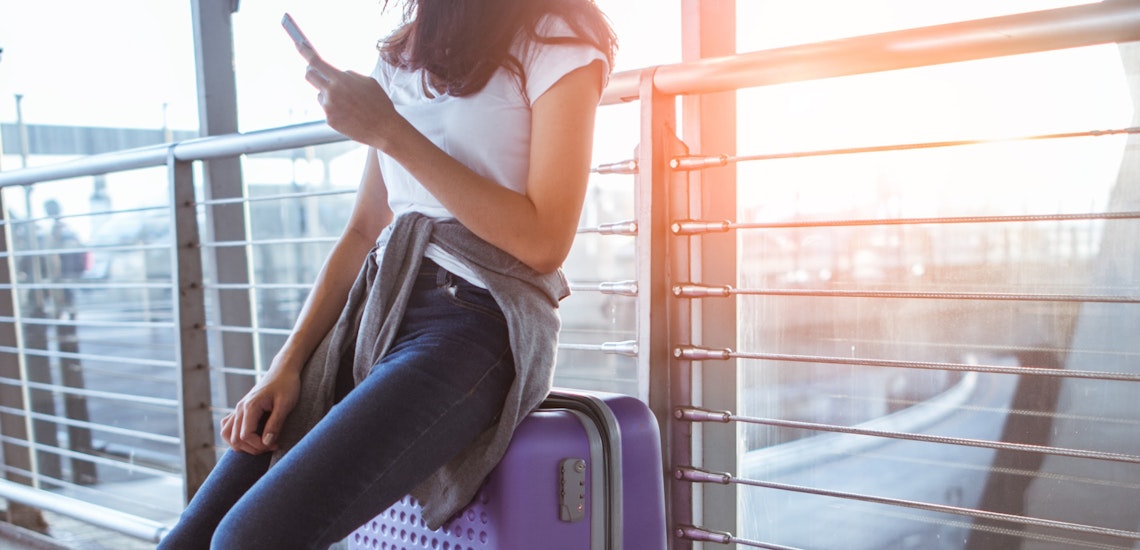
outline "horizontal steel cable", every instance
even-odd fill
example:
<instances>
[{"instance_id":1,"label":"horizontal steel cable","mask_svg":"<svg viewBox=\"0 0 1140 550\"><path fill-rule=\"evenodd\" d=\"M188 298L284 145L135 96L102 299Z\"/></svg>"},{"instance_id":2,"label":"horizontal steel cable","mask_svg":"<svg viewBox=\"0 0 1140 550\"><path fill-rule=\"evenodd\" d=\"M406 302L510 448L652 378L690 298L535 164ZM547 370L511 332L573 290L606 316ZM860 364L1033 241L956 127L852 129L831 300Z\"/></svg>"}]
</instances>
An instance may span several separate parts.
<instances>
[{"instance_id":1,"label":"horizontal steel cable","mask_svg":"<svg viewBox=\"0 0 1140 550\"><path fill-rule=\"evenodd\" d=\"M773 160L870 153L919 150L928 149L1043 140L1064 139L1136 134L1140 133L1140 127L1127 127L1104 130L1094 130L987 139L983 138L926 142L918 142L830 149L747 155L695 155L671 159L670 167L676 170L696 170L724 166L728 164L749 161Z\"/></svg>"},{"instance_id":2,"label":"horizontal steel cable","mask_svg":"<svg viewBox=\"0 0 1140 550\"><path fill-rule=\"evenodd\" d=\"M274 245L303 244L328 244L335 243L339 237L331 236L329 237L304 237L272 239L254 239L210 242L205 242L198 244L202 248L231 248L251 246Z\"/></svg>"},{"instance_id":3,"label":"horizontal steel cable","mask_svg":"<svg viewBox=\"0 0 1140 550\"><path fill-rule=\"evenodd\" d=\"M966 216L889 218L862 218L840 219L797 220L773 222L734 222L730 220L700 220L690 219L676 220L670 224L670 230L674 235L687 236L709 233L717 233L743 229L797 229L820 228L931 225L964 224L996 224L1083 221L1115 221L1140 219L1140 211L1123 211L1121 212L1095 212L1087 213Z\"/></svg>"},{"instance_id":4,"label":"horizontal steel cable","mask_svg":"<svg viewBox=\"0 0 1140 550\"><path fill-rule=\"evenodd\" d=\"M714 531L691 525L679 525L674 530L675 537L680 539L703 542L711 542L723 544L734 544L769 550L800 550L799 548L769 543L748 540L739 538L728 532Z\"/></svg>"},{"instance_id":5,"label":"horizontal steel cable","mask_svg":"<svg viewBox=\"0 0 1140 550\"><path fill-rule=\"evenodd\" d=\"M0 284L0 290L8 291L23 290L71 290L89 291L123 289L132 290L171 290L175 284L169 280L159 282L148 282L144 281L132 282L104 283L99 282L55 283L6 283Z\"/></svg>"},{"instance_id":6,"label":"horizontal steel cable","mask_svg":"<svg viewBox=\"0 0 1140 550\"><path fill-rule=\"evenodd\" d=\"M291 193L284 193L247 197L239 197L202 200L196 202L196 206L211 206L226 205L295 199L354 194L358 191L353 187L352 189L331 190L319 191L310 191Z\"/></svg>"},{"instance_id":7,"label":"horizontal steel cable","mask_svg":"<svg viewBox=\"0 0 1140 550\"><path fill-rule=\"evenodd\" d=\"M220 374L248 376L252 376L256 377L262 374L251 367L235 367L211 366L209 368L211 372Z\"/></svg>"},{"instance_id":8,"label":"horizontal steel cable","mask_svg":"<svg viewBox=\"0 0 1140 550\"><path fill-rule=\"evenodd\" d=\"M991 292L948 292L869 290L791 289L769 288L755 288L741 289L726 285L707 285L688 283L679 283L672 288L673 295L680 298L699 298L741 296L819 297L834 298L932 299L987 301L1011 301L1057 303L1097 303L1136 304L1140 303L1140 296L1120 295L1082 294L1007 293Z\"/></svg>"},{"instance_id":9,"label":"horizontal steel cable","mask_svg":"<svg viewBox=\"0 0 1140 550\"><path fill-rule=\"evenodd\" d=\"M19 322L24 325L85 328L109 328L132 329L170 329L176 325L171 321L164 322L158 321L112 321L81 319L61 319L34 317L20 317ZM0 316L0 323L16 323L17 319L11 316Z\"/></svg>"},{"instance_id":10,"label":"horizontal steel cable","mask_svg":"<svg viewBox=\"0 0 1140 550\"><path fill-rule=\"evenodd\" d=\"M1048 376L1052 377L1135 382L1140 382L1140 374L1099 371L1026 367L1014 367L960 363L848 358L832 356L818 356L764 353L734 352L730 350L717 350L681 347L674 350L674 356L679 359L702 360L753 359L757 360L823 364L917 369L1021 375Z\"/></svg>"},{"instance_id":11,"label":"horizontal steel cable","mask_svg":"<svg viewBox=\"0 0 1140 550\"><path fill-rule=\"evenodd\" d=\"M617 295L631 297L636 297L638 292L638 285L636 281L632 280L626 280L624 281L607 281L592 283L570 283L570 290L573 292L597 292L609 295Z\"/></svg>"},{"instance_id":12,"label":"horizontal steel cable","mask_svg":"<svg viewBox=\"0 0 1140 550\"><path fill-rule=\"evenodd\" d=\"M725 485L735 484L851 500L903 507L989 520L1006 522L1023 525L1055 529L1063 531L1116 538L1140 542L1140 532L1130 531L1052 520L945 505L815 488L790 484L736 478L728 473L715 473L688 467L676 468L675 477L679 480L703 483L713 483Z\"/></svg>"},{"instance_id":13,"label":"horizontal steel cable","mask_svg":"<svg viewBox=\"0 0 1140 550\"><path fill-rule=\"evenodd\" d=\"M181 443L181 439L176 436L171 436L122 428L110 425L73 419L51 414L32 412L26 416L34 420L39 420L69 426L90 429L88 430L110 433L164 444L177 445ZM0 413L9 414L15 416L25 416L26 410L5 406L0 406Z\"/></svg>"},{"instance_id":14,"label":"horizontal steel cable","mask_svg":"<svg viewBox=\"0 0 1140 550\"><path fill-rule=\"evenodd\" d=\"M1100 349L1074 349L1045 346L1023 346L969 343L971 344L897 340L893 339L888 340L865 338L821 338L820 341L833 343L877 345L888 344L899 346L906 346L919 347L926 349L939 348L955 351L967 350L972 351L987 351L1005 355L1011 355L1020 352L1042 352L1055 354L1059 356L1099 356L1131 359L1140 357L1140 352Z\"/></svg>"},{"instance_id":15,"label":"horizontal steel cable","mask_svg":"<svg viewBox=\"0 0 1140 550\"><path fill-rule=\"evenodd\" d=\"M43 452L76 460L81 460L119 469L128 469L140 473L158 476L178 475L180 472L174 469L164 469L141 465L135 462L119 460L99 455L82 453L37 442L34 446L35 452ZM27 440L15 438L8 436L0 436L0 440L7 444L15 445L31 449L33 446L28 445ZM40 477L46 477L41 472Z\"/></svg>"},{"instance_id":16,"label":"horizontal steel cable","mask_svg":"<svg viewBox=\"0 0 1140 550\"><path fill-rule=\"evenodd\" d=\"M178 400L143 396L113 392L77 388L37 382L15 380L15 379L0 378L0 385L24 387L31 390L37 390L55 393L93 398L98 398L118 401L141 405L155 406L165 409L173 409L179 406Z\"/></svg>"},{"instance_id":17,"label":"horizontal steel cable","mask_svg":"<svg viewBox=\"0 0 1140 550\"><path fill-rule=\"evenodd\" d=\"M991 472L1006 475L1043 479L1079 484L1113 487L1120 489L1140 490L1140 482L1125 482L1109 479L1100 479L1081 475L1067 474L1008 467L998 467L987 464L986 465L934 459L925 459L888 453L870 451L859 452L859 457L887 462L903 462L909 464L928 466L933 466L945 469L955 469L986 473Z\"/></svg>"},{"instance_id":18,"label":"horizontal steel cable","mask_svg":"<svg viewBox=\"0 0 1140 550\"><path fill-rule=\"evenodd\" d=\"M17 355L23 354L29 356L93 361L135 365L174 368L178 366L176 360L159 360L141 359L126 357L55 351L21 348L9 346L0 346L0 353L9 353Z\"/></svg>"},{"instance_id":19,"label":"horizontal steel cable","mask_svg":"<svg viewBox=\"0 0 1140 550\"><path fill-rule=\"evenodd\" d=\"M1091 423L1112 424L1134 429L1140 429L1140 419L1110 418L1075 414L1019 409L1011 409L963 404L954 406L955 410L1001 414L1013 416L1046 417L1056 420L1072 420ZM878 397L835 394L831 393L829 397L839 397L852 401L863 401L869 403L878 403L885 402L902 405L908 407L929 405L925 400L903 399L883 399Z\"/></svg>"},{"instance_id":20,"label":"horizontal steel cable","mask_svg":"<svg viewBox=\"0 0 1140 550\"><path fill-rule=\"evenodd\" d=\"M675 410L675 419L695 422L737 422L786 428L876 437L891 439L1022 452L1031 452L1049 455L1106 461L1140 465L1140 456L1120 453L995 441L955 437L891 431L778 419L743 416L724 411L709 411L697 408L682 407Z\"/></svg>"},{"instance_id":21,"label":"horizontal steel cable","mask_svg":"<svg viewBox=\"0 0 1140 550\"><path fill-rule=\"evenodd\" d=\"M848 219L805 221L773 222L729 222L727 229L769 229L792 228L836 227L888 226L909 225L1034 223L1045 222L1076 221L1107 221L1140 219L1140 211L1124 211L1118 212L1051 214L1004 215L978 216L928 217L896 218Z\"/></svg>"},{"instance_id":22,"label":"horizontal steel cable","mask_svg":"<svg viewBox=\"0 0 1140 550\"><path fill-rule=\"evenodd\" d=\"M590 344L558 343L557 349L562 350L593 351L603 353L620 355L634 357L638 355L639 351L637 343L633 340L628 341L614 342L606 342L599 344Z\"/></svg>"},{"instance_id":23,"label":"horizontal steel cable","mask_svg":"<svg viewBox=\"0 0 1140 550\"><path fill-rule=\"evenodd\" d=\"M52 256L64 254L74 254L104 252L128 252L161 251L170 249L170 243L152 243L146 244L138 243L136 244L108 245L93 245L80 247L43 249L43 248L20 250L16 250L0 253L0 257L14 257L19 258L23 257Z\"/></svg>"},{"instance_id":24,"label":"horizontal steel cable","mask_svg":"<svg viewBox=\"0 0 1140 550\"><path fill-rule=\"evenodd\" d=\"M254 327L230 325L223 325L208 323L205 328L206 331L215 332L222 332L240 334L265 334L283 336L287 336L292 333L292 329L278 328L260 327L254 328Z\"/></svg>"},{"instance_id":25,"label":"horizontal steel cable","mask_svg":"<svg viewBox=\"0 0 1140 550\"><path fill-rule=\"evenodd\" d=\"M625 221L615 222L586 227L579 227L576 231L577 234L624 235L625 236L636 236L638 229L637 221L627 220Z\"/></svg>"},{"instance_id":26,"label":"horizontal steel cable","mask_svg":"<svg viewBox=\"0 0 1140 550\"><path fill-rule=\"evenodd\" d=\"M310 283L205 283L202 288L216 290L293 290L308 291L314 286Z\"/></svg>"},{"instance_id":27,"label":"horizontal steel cable","mask_svg":"<svg viewBox=\"0 0 1140 550\"><path fill-rule=\"evenodd\" d=\"M903 143L824 149L743 155L712 154L679 156L670 159L669 165L672 170L689 171L723 167L729 164L752 161L778 160L886 152L908 151L980 145L1061 139L1092 138L1119 135L1140 134L1140 127L1126 127L1103 130L1094 130L996 138L982 138ZM599 165L592 168L590 172L600 174L636 174L640 170L636 159L621 161Z\"/></svg>"},{"instance_id":28,"label":"horizontal steel cable","mask_svg":"<svg viewBox=\"0 0 1140 550\"><path fill-rule=\"evenodd\" d=\"M16 220L7 220L0 217L0 227L7 226L17 227L23 225L37 225L43 222L53 222L57 220L63 220L85 218L103 218L123 214L166 211L170 208L167 204L159 206L148 206L108 211L97 211L67 214L61 214L57 216L44 216L24 218Z\"/></svg>"}]
</instances>

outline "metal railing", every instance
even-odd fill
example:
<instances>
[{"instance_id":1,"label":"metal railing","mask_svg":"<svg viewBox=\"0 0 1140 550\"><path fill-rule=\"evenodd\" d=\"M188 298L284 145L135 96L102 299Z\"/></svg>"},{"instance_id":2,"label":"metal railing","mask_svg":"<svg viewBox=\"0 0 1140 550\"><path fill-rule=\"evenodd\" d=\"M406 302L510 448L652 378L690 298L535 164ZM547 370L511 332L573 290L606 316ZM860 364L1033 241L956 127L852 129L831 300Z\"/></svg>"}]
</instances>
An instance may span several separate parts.
<instances>
[{"instance_id":1,"label":"metal railing","mask_svg":"<svg viewBox=\"0 0 1140 550\"><path fill-rule=\"evenodd\" d=\"M832 497L833 506L845 506L837 499L911 507L910 501L767 482L715 473L695 475L689 466L711 458L692 454L703 429L696 421L737 419L798 432L839 433L882 439L908 438L952 445L984 444L967 438L937 438L895 430L858 429L823 423L794 423L785 419L743 417L731 413L692 416L680 403L692 402L695 387L738 365L747 373L791 368L799 363L825 369L827 365L954 372L997 373L1134 382L1132 373L1016 367L910 360L896 361L811 354L742 352L705 348L690 335L704 323L702 302L723 297L814 297L811 308L821 312L844 307L835 300L870 299L960 301L995 300L1046 304L1059 302L1135 304L1136 297L1127 286L1121 292L1067 293L869 289L734 287L721 281L703 282L694 274L701 264L702 241L764 230L842 227L885 227L942 224L1008 225L1018 223L1062 222L1064 218L1134 220L1133 212L1100 212L1030 216L960 216L931 219L829 219L789 222L762 223L707 219L691 198L711 196L688 172L740 163L976 145L986 140L961 140L738 156L709 151L691 152L668 137L675 125L672 107L675 96L955 62L1107 42L1137 41L1137 3L1105 3L785 48L672 67L615 79L607 93L607 98L639 98L643 106L643 143L652 142L635 161L613 163L604 170L640 172L639 245L650 254L640 256L638 288L672 292L674 301L660 295L639 297L639 339L649 378L659 382L650 398L661 417L676 410L676 422L667 423L671 464L679 482L672 485L672 519L679 539L777 548L775 534L761 542L689 524L699 489L721 485L741 485ZM974 510L933 506L926 511L964 515L981 532L1016 534L1039 525L1036 519L1017 515L978 518ZM1018 446L1000 440L983 443L997 448L998 465L1012 453L1057 453L1097 460L1134 460L1134 455L1056 448L1045 445ZM814 510L829 503L816 499L816 508L797 508L800 513L777 511L787 499L772 497L768 506L740 510L736 513L772 515L766 525L797 522L810 527L828 519ZM1103 529L1074 522L1049 523L1051 530L1136 540L1135 529ZM808 463L832 461L843 452L822 445L798 450L818 452L791 459L802 470ZM1075 138L1082 135L1136 134L1135 127L1030 137L1026 140ZM779 444L749 460L760 473L767 459L784 449ZM794 323L796 315L774 315L776 325ZM1033 534L1037 537L1072 544L1072 537ZM737 522L723 517L705 517L720 524ZM845 539L837 545L854 548L855 540ZM1006 346L1006 351L1043 351ZM852 339L851 349L869 342ZM1006 429L1019 425L1016 414ZM810 440L836 441L819 435ZM770 345L782 346L779 336ZM749 464L737 462L739 472Z\"/></svg>"},{"instance_id":2,"label":"metal railing","mask_svg":"<svg viewBox=\"0 0 1140 550\"><path fill-rule=\"evenodd\" d=\"M639 100L643 117L638 158L597 167L595 173L636 175L634 219L608 220L580 232L636 241L635 273L622 279L576 285L576 292L635 302L635 330L630 340L567 344L563 349L631 358L636 363L637 393L649 401L663 428L670 500L669 520L677 549L708 542L781 549L780 544L745 539L700 525L703 519L694 511L695 487L733 484L957 515L980 521L1002 522L1128 540L1140 540L1138 532L968 509L705 471L693 445L704 424L739 423L887 439L901 438L948 445L985 446L1001 452L1041 452L1097 460L1136 463L1134 455L931 435L888 428L853 427L703 410L693 402L694 385L716 375L711 366L730 368L747 361L1036 376L1135 382L1136 374L917 360L892 361L818 354L740 352L702 347L695 335L702 300L759 296L846 300L972 300L1136 304L1135 295L1098 292L1041 294L1032 292L787 289L766 286L744 287L699 280L700 241L749 230L864 226L1134 220L1132 212L975 218L838 219L787 224L707 220L689 198L699 194L690 172L742 162L788 158L788 154L733 156L710 151L689 152L676 136L676 97L1098 44L1140 40L1140 1L1116 1L776 49L616 74L605 91L603 105ZM214 424L230 404L215 394L227 376L255 377L260 366L225 365L213 350L220 333L249 335L262 355L261 336L282 336L284 328L260 326L256 312L251 326L225 326L212 313L219 292L304 291L305 283L214 284L209 277L212 250L239 247L251 256L255 247L327 242L327 237L249 238L242 241L210 242L198 221L223 205L323 196L326 190L213 201L198 198L194 163L340 142L344 139L321 122L245 134L212 137L79 159L68 163L0 173L0 189L35 186L49 181L165 166L169 202L160 208L169 223L169 273L159 282L142 282L142 290L168 291L169 319L85 320L28 315L26 294L83 288L116 289L117 284L27 281L20 260L53 257L71 249L20 246L16 235L21 224L36 224L49 219L12 220L5 210L5 254L0 255L0 282L9 302L0 306L0 351L19 363L0 375L0 399L7 480L0 480L0 497L69 515L148 540L157 540L163 533L163 521L123 512L78 481L66 482L61 470L45 477L39 457L67 459L75 470L83 464L143 471L146 475L179 479L189 495L199 486L217 457ZM69 364L132 363L169 372L175 392L168 397L150 397L37 378L34 357ZM153 360L28 346L27 327L55 330L56 343L68 340L67 330L88 327L168 331L170 359ZM178 434L157 434L102 425L36 409L43 393L51 400L76 397L127 402L178 415ZM177 466L151 465L117 453L73 446L77 441L40 441L43 431L57 432L60 426L121 434L179 447ZM974 141L901 144L799 153L802 158L969 145ZM1136 133L1132 127L1107 133Z\"/></svg>"}]
</instances>

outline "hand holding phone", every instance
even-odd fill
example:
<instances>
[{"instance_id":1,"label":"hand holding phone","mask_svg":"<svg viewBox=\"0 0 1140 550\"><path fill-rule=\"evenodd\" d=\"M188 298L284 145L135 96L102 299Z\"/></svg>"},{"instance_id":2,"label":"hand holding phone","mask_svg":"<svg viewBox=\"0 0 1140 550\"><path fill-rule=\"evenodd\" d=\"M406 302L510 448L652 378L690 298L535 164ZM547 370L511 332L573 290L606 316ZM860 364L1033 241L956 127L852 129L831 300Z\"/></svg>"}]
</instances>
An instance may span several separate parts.
<instances>
[{"instance_id":1,"label":"hand holding phone","mask_svg":"<svg viewBox=\"0 0 1140 550\"><path fill-rule=\"evenodd\" d=\"M281 24L294 42L298 51L308 63L304 79L317 90L317 101L326 115L326 120L330 127L347 137L366 143L365 138L373 136L376 125L387 126L382 120L397 115L391 101L379 83L371 77L351 71L343 71L328 63L320 57L289 13L282 16Z\"/></svg>"}]
</instances>

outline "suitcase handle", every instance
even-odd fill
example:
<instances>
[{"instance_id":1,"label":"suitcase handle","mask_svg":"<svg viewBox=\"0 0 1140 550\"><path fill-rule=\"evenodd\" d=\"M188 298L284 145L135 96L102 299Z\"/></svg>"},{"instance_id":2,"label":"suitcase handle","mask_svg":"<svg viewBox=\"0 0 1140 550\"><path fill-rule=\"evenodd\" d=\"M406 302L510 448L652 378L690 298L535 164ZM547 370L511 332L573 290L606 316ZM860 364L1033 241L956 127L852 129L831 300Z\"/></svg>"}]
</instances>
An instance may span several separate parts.
<instances>
[{"instance_id":1,"label":"suitcase handle","mask_svg":"<svg viewBox=\"0 0 1140 550\"><path fill-rule=\"evenodd\" d=\"M594 467L594 475L601 470L603 493L601 500L603 506L604 528L604 549L609 550L618 550L622 548L623 538L623 525L622 464L621 431L616 417L607 405L596 396L587 393L555 388L549 394L540 407L546 409L565 409L579 413L579 420L585 419L592 423L599 435L602 451L602 463L600 468Z\"/></svg>"}]
</instances>

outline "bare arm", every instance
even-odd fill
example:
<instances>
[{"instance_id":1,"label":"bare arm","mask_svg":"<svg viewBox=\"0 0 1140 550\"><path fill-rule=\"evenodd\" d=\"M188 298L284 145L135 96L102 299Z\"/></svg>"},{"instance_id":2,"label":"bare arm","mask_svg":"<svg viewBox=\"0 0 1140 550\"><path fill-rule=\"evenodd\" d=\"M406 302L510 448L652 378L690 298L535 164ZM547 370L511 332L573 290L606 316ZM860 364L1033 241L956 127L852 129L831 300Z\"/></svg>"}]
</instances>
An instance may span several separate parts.
<instances>
[{"instance_id":1,"label":"bare arm","mask_svg":"<svg viewBox=\"0 0 1140 550\"><path fill-rule=\"evenodd\" d=\"M299 374L306 361L339 318L361 265L382 229L392 220L392 214L387 205L387 192L381 177L375 151L370 148L353 210L345 229L335 244L319 274L310 293L299 314L293 330L262 380L238 403L233 412L222 420L222 437L233 449L253 454L257 454L276 449L275 438L288 413L293 409L299 396ZM258 423L266 412L270 414L261 436L256 433Z\"/></svg>"},{"instance_id":2,"label":"bare arm","mask_svg":"<svg viewBox=\"0 0 1140 550\"><path fill-rule=\"evenodd\" d=\"M326 334L338 320L361 265L380 233L392 221L392 213L387 204L387 191L382 180L375 151L369 149L360 187L348 222L317 277L312 290L301 310L292 332L271 365L270 370L299 373L301 368Z\"/></svg>"},{"instance_id":3,"label":"bare arm","mask_svg":"<svg viewBox=\"0 0 1140 550\"><path fill-rule=\"evenodd\" d=\"M370 77L337 70L313 54L306 56L311 65L306 78L317 88L330 125L347 136L378 149L395 159L468 229L541 272L550 272L560 266L570 249L578 222L588 177L595 111L601 94L602 64L597 62L567 74L533 103L531 155L526 194L519 194L473 172L433 144L395 111L379 84Z\"/></svg>"}]
</instances>

